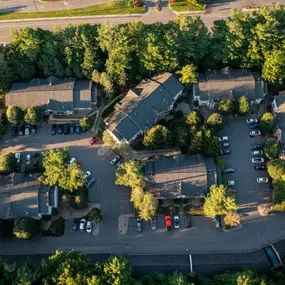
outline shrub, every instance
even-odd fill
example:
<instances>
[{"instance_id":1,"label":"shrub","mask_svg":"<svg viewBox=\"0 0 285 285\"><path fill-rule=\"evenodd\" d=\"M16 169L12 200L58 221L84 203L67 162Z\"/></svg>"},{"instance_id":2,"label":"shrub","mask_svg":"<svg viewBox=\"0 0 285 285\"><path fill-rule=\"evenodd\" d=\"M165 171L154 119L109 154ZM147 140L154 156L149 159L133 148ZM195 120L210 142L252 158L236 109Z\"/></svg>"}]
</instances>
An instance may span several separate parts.
<instances>
[{"instance_id":1,"label":"shrub","mask_svg":"<svg viewBox=\"0 0 285 285\"><path fill-rule=\"evenodd\" d=\"M30 239L34 236L36 235L37 231L36 221L32 218L27 217L23 218L15 219L14 224L13 232L16 237L20 239Z\"/></svg>"},{"instance_id":2,"label":"shrub","mask_svg":"<svg viewBox=\"0 0 285 285\"><path fill-rule=\"evenodd\" d=\"M72 198L70 204L71 207L78 210L87 208L88 204L88 192L83 190L79 190Z\"/></svg>"},{"instance_id":3,"label":"shrub","mask_svg":"<svg viewBox=\"0 0 285 285\"><path fill-rule=\"evenodd\" d=\"M230 227L237 227L240 223L240 216L236 213L232 212L228 212L224 218L224 222L225 226Z\"/></svg>"},{"instance_id":4,"label":"shrub","mask_svg":"<svg viewBox=\"0 0 285 285\"><path fill-rule=\"evenodd\" d=\"M285 201L282 201L282 202L274 204L274 210L279 211L285 211Z\"/></svg>"},{"instance_id":5,"label":"shrub","mask_svg":"<svg viewBox=\"0 0 285 285\"><path fill-rule=\"evenodd\" d=\"M101 221L103 217L102 218L101 209L97 208L95 208L91 210L88 215L89 216L89 220L93 221L98 223L99 222Z\"/></svg>"}]
</instances>

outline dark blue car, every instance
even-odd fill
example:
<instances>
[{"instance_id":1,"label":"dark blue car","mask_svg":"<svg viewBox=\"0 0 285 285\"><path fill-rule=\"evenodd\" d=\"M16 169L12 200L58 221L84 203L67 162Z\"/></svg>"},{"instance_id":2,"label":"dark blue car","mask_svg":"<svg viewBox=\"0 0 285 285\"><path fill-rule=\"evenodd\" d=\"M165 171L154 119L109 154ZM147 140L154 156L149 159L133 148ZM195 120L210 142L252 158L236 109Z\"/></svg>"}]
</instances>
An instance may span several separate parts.
<instances>
[{"instance_id":1,"label":"dark blue car","mask_svg":"<svg viewBox=\"0 0 285 285\"><path fill-rule=\"evenodd\" d=\"M255 123L251 123L249 124L248 125L249 129L255 129L259 128L259 124Z\"/></svg>"}]
</instances>

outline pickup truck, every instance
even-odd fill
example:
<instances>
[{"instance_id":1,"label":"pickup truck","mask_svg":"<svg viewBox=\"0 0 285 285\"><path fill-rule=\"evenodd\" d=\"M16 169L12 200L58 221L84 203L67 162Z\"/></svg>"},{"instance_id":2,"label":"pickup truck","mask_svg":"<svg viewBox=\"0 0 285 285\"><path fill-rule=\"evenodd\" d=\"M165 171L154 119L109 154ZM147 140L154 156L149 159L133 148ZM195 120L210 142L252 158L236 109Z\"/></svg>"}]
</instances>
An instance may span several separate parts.
<instances>
[{"instance_id":1,"label":"pickup truck","mask_svg":"<svg viewBox=\"0 0 285 285\"><path fill-rule=\"evenodd\" d=\"M167 231L170 231L172 228L172 220L170 215L166 215L165 218L165 223Z\"/></svg>"}]
</instances>

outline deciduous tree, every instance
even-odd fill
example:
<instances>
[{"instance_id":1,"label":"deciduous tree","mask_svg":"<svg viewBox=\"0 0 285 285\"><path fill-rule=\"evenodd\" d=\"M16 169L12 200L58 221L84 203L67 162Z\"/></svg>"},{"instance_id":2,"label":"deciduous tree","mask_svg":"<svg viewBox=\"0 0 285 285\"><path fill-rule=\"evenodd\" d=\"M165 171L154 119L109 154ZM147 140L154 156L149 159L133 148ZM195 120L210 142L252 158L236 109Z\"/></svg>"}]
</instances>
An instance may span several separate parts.
<instances>
[{"instance_id":1,"label":"deciduous tree","mask_svg":"<svg viewBox=\"0 0 285 285\"><path fill-rule=\"evenodd\" d=\"M176 73L181 75L180 80L181 83L187 86L191 86L193 83L197 83L197 79L198 75L196 67L192 64L188 64L188 65L183 66L181 70L177 71L178 72Z\"/></svg>"},{"instance_id":2,"label":"deciduous tree","mask_svg":"<svg viewBox=\"0 0 285 285\"><path fill-rule=\"evenodd\" d=\"M272 113L271 113L268 112L263 114L260 120L260 127L262 131L266 133L270 133L272 134L275 128L275 119Z\"/></svg>"},{"instance_id":3,"label":"deciduous tree","mask_svg":"<svg viewBox=\"0 0 285 285\"><path fill-rule=\"evenodd\" d=\"M214 132L218 132L223 126L224 125L224 121L223 116L218 113L212 113L208 118L206 122L208 127L214 131Z\"/></svg>"},{"instance_id":4,"label":"deciduous tree","mask_svg":"<svg viewBox=\"0 0 285 285\"><path fill-rule=\"evenodd\" d=\"M205 215L210 216L220 215L224 215L237 209L237 204L235 198L231 195L229 193L227 189L224 185L212 185L209 192L205 199L204 207L204 211Z\"/></svg>"},{"instance_id":5,"label":"deciduous tree","mask_svg":"<svg viewBox=\"0 0 285 285\"><path fill-rule=\"evenodd\" d=\"M224 218L224 222L225 226L232 227L237 227L240 223L240 216L236 213L232 212L228 212L225 216Z\"/></svg>"},{"instance_id":6,"label":"deciduous tree","mask_svg":"<svg viewBox=\"0 0 285 285\"><path fill-rule=\"evenodd\" d=\"M28 217L22 217L24 218L19 218L14 220L13 234L19 239L30 239L36 235L38 231L35 219Z\"/></svg>"},{"instance_id":7,"label":"deciduous tree","mask_svg":"<svg viewBox=\"0 0 285 285\"><path fill-rule=\"evenodd\" d=\"M18 166L17 160L14 155L15 154L10 153L8 154L6 154L0 155L0 173L11 173L16 171Z\"/></svg>"},{"instance_id":8,"label":"deciduous tree","mask_svg":"<svg viewBox=\"0 0 285 285\"><path fill-rule=\"evenodd\" d=\"M284 183L285 179L285 164L284 160L279 159L275 159L270 161L267 163L267 169L270 176L273 180L274 182L283 181Z\"/></svg>"},{"instance_id":9,"label":"deciduous tree","mask_svg":"<svg viewBox=\"0 0 285 285\"><path fill-rule=\"evenodd\" d=\"M141 218L142 219L146 221L151 220L152 217L155 216L157 209L158 206L158 202L154 195L153 195L149 193L145 193L143 197L142 203L140 208L139 209L139 215Z\"/></svg>"},{"instance_id":10,"label":"deciduous tree","mask_svg":"<svg viewBox=\"0 0 285 285\"><path fill-rule=\"evenodd\" d=\"M243 96L238 99L238 113L241 115L245 115L250 112L250 106L248 100L249 99L245 96Z\"/></svg>"},{"instance_id":11,"label":"deciduous tree","mask_svg":"<svg viewBox=\"0 0 285 285\"><path fill-rule=\"evenodd\" d=\"M231 99L225 98L226 99L222 99L218 104L217 108L218 112L223 113L221 114L227 115L233 112L233 101Z\"/></svg>"},{"instance_id":12,"label":"deciduous tree","mask_svg":"<svg viewBox=\"0 0 285 285\"><path fill-rule=\"evenodd\" d=\"M274 141L273 141L265 144L263 148L264 152L264 154L268 160L270 160L278 158L280 154L280 145Z\"/></svg>"},{"instance_id":13,"label":"deciduous tree","mask_svg":"<svg viewBox=\"0 0 285 285\"><path fill-rule=\"evenodd\" d=\"M29 124L36 125L40 123L41 119L41 113L39 108L37 107L31 107L27 108L27 109L25 113L24 120L24 121Z\"/></svg>"},{"instance_id":14,"label":"deciduous tree","mask_svg":"<svg viewBox=\"0 0 285 285\"><path fill-rule=\"evenodd\" d=\"M171 141L172 139L170 131L164 126L160 125L156 125L148 130L144 137L143 142L144 146L148 149L152 149L153 150L165 148L169 147L171 145Z\"/></svg>"},{"instance_id":15,"label":"deciduous tree","mask_svg":"<svg viewBox=\"0 0 285 285\"><path fill-rule=\"evenodd\" d=\"M203 119L202 115L198 112L196 111L194 111L187 115L186 122L190 127L193 132L197 131L202 125L203 123Z\"/></svg>"},{"instance_id":16,"label":"deciduous tree","mask_svg":"<svg viewBox=\"0 0 285 285\"><path fill-rule=\"evenodd\" d=\"M102 220L103 216L102 217L101 209L97 208L95 208L91 210L88 215L89 216L89 220L90 220L94 221L98 223Z\"/></svg>"},{"instance_id":17,"label":"deciduous tree","mask_svg":"<svg viewBox=\"0 0 285 285\"><path fill-rule=\"evenodd\" d=\"M23 112L21 108L17 106L13 105L14 106L9 106L7 110L7 118L10 123L14 124L18 124L22 122L23 118Z\"/></svg>"}]
</instances>

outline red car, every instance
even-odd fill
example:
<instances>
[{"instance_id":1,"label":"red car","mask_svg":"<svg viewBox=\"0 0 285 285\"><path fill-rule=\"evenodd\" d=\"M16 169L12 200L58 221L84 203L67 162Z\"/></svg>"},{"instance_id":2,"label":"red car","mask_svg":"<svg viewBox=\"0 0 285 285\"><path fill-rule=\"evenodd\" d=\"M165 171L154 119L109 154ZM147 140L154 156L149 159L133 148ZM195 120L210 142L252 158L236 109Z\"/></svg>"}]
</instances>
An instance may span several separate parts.
<instances>
[{"instance_id":1,"label":"red car","mask_svg":"<svg viewBox=\"0 0 285 285\"><path fill-rule=\"evenodd\" d=\"M170 231L172 228L172 220L170 215L166 215L168 216L165 216L165 223L167 231Z\"/></svg>"},{"instance_id":2,"label":"red car","mask_svg":"<svg viewBox=\"0 0 285 285\"><path fill-rule=\"evenodd\" d=\"M94 137L90 138L89 142L91 146L92 145L95 144L97 142L98 138L96 136L92 136Z\"/></svg>"}]
</instances>

